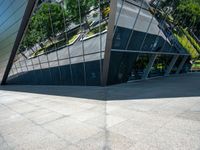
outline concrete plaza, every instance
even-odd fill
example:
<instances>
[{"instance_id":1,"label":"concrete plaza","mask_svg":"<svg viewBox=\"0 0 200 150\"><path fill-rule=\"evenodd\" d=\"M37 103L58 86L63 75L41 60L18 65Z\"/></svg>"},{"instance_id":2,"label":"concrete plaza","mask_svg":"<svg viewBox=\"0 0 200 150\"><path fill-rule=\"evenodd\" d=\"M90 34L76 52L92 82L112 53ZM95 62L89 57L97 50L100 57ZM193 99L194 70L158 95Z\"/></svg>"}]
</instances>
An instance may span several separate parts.
<instances>
[{"instance_id":1,"label":"concrete plaza","mask_svg":"<svg viewBox=\"0 0 200 150\"><path fill-rule=\"evenodd\" d=\"M65 86L6 86L0 87L0 150L8 150L12 149L17 150L200 150L200 74L196 73L192 73L186 75L155 79L106 87L87 87Z\"/></svg>"}]
</instances>

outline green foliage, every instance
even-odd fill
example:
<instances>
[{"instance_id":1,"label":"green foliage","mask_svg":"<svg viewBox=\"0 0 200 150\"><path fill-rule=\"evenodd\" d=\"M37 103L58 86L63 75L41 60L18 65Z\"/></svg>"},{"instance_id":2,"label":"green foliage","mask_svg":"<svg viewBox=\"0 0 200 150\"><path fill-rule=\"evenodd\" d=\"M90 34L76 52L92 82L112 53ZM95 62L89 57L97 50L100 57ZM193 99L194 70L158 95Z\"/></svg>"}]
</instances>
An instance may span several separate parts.
<instances>
[{"instance_id":1,"label":"green foliage","mask_svg":"<svg viewBox=\"0 0 200 150\"><path fill-rule=\"evenodd\" d=\"M66 28L65 25L63 17L66 13L64 10L60 5L52 3L42 3L35 14L32 17L29 24L27 31L23 40L22 45L21 47L25 48L29 48L33 47L36 43L39 43L47 39L50 39L55 36L56 33L61 32Z\"/></svg>"},{"instance_id":2,"label":"green foliage","mask_svg":"<svg viewBox=\"0 0 200 150\"><path fill-rule=\"evenodd\" d=\"M199 23L200 19L200 5L197 3L195 3L190 0L191 1L187 0L190 2L184 3L184 2L180 4L177 8L175 12L175 15L174 16L178 19L179 23L180 23L185 27L190 27L195 26Z\"/></svg>"},{"instance_id":3,"label":"green foliage","mask_svg":"<svg viewBox=\"0 0 200 150\"><path fill-rule=\"evenodd\" d=\"M199 57L199 53L197 51L190 42L184 34L180 34L174 33L175 37L177 38L179 42L187 51L191 56L193 60L194 59L195 59Z\"/></svg>"},{"instance_id":4,"label":"green foliage","mask_svg":"<svg viewBox=\"0 0 200 150\"><path fill-rule=\"evenodd\" d=\"M50 3L43 3L40 7L38 11L36 13L32 18L32 22L33 28L34 28L43 35L43 38L47 38L55 36L56 33L60 32L65 29L64 24L65 24L64 22L63 15L66 15L66 12L59 6L61 5Z\"/></svg>"},{"instance_id":5,"label":"green foliage","mask_svg":"<svg viewBox=\"0 0 200 150\"><path fill-rule=\"evenodd\" d=\"M69 45L73 43L74 41L75 43L76 38L77 40L78 34L73 35L69 40L68 39L67 45Z\"/></svg>"},{"instance_id":6,"label":"green foliage","mask_svg":"<svg viewBox=\"0 0 200 150\"><path fill-rule=\"evenodd\" d=\"M183 0L166 0L164 1L160 1L161 4L160 5L161 8L168 7L166 6L171 6L175 9L180 3L181 1L185 1Z\"/></svg>"},{"instance_id":7,"label":"green foliage","mask_svg":"<svg viewBox=\"0 0 200 150\"><path fill-rule=\"evenodd\" d=\"M175 17L175 20L174 21L178 23L184 27L188 27L194 31L195 31L199 32L200 28L200 0L167 0L163 2L161 2L161 8L170 7L172 8L171 16L172 14L174 19Z\"/></svg>"},{"instance_id":8,"label":"green foliage","mask_svg":"<svg viewBox=\"0 0 200 150\"><path fill-rule=\"evenodd\" d=\"M182 29L182 30L190 42L199 53L200 53L200 46L192 36L190 35L186 29Z\"/></svg>"},{"instance_id":9,"label":"green foliage","mask_svg":"<svg viewBox=\"0 0 200 150\"><path fill-rule=\"evenodd\" d=\"M83 21L83 19L85 19L87 13L90 9L92 6L96 6L97 5L97 1L95 0L79 0L80 4L80 6L79 6L77 2L79 1L76 0L65 0L64 2L66 10L68 14L68 17L73 19L74 21L79 22L80 20L80 16L82 19L81 21ZM80 7L81 15L81 16L79 14L79 7Z\"/></svg>"},{"instance_id":10,"label":"green foliage","mask_svg":"<svg viewBox=\"0 0 200 150\"><path fill-rule=\"evenodd\" d=\"M106 30L107 26L106 22L104 25L103 23L100 27L98 26L92 29L87 33L87 37L89 37L95 34L103 31ZM100 30L99 31L99 29L100 29Z\"/></svg>"}]
</instances>

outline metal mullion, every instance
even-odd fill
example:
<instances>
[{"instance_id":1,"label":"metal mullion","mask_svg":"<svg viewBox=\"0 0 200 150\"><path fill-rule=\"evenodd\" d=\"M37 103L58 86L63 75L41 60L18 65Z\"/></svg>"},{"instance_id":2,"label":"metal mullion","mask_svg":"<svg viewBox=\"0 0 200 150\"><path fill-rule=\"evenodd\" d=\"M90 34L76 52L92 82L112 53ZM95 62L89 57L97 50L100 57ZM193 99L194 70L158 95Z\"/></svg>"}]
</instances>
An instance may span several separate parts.
<instances>
[{"instance_id":1,"label":"metal mullion","mask_svg":"<svg viewBox=\"0 0 200 150\"><path fill-rule=\"evenodd\" d=\"M84 54L85 56L84 50L84 46L83 35L82 31L83 32L82 22L81 11L80 4L80 0L77 0L79 9L79 13L80 17L79 15L80 24L81 34L82 42L81 40L82 45L83 55L83 63L84 67L83 65L84 69L84 82L86 86L86 71L85 62L85 58Z\"/></svg>"},{"instance_id":2,"label":"metal mullion","mask_svg":"<svg viewBox=\"0 0 200 150\"><path fill-rule=\"evenodd\" d=\"M136 53L141 53L145 54L143 53L153 54L157 54L160 55L158 54L171 55L180 55L180 54L176 53L171 53L163 52L159 52L147 51L143 51L129 50L117 49L113 49L110 51L117 52L123 52ZM189 54L182 54L181 55L188 56L189 56Z\"/></svg>"},{"instance_id":3,"label":"metal mullion","mask_svg":"<svg viewBox=\"0 0 200 150\"><path fill-rule=\"evenodd\" d=\"M155 63L156 60L159 55L155 54L152 54L149 59L148 65L147 65L143 74L142 79L147 79L149 75L150 71L151 73L152 68ZM149 57L149 56L148 55L148 57Z\"/></svg>"},{"instance_id":4,"label":"metal mullion","mask_svg":"<svg viewBox=\"0 0 200 150\"><path fill-rule=\"evenodd\" d=\"M41 62L39 58L40 56L37 57L39 64L41 73L42 73L42 69ZM36 50L37 52L37 47ZM35 59L34 57L33 59ZM35 65L37 65L36 63ZM32 59L31 58L31 60L32 60ZM34 65L34 64L33 63L33 65Z\"/></svg>"},{"instance_id":5,"label":"metal mullion","mask_svg":"<svg viewBox=\"0 0 200 150\"><path fill-rule=\"evenodd\" d=\"M74 82L73 79L73 74L72 69L71 56L70 51L70 47L66 42L67 46L67 48L69 59L70 67L70 71L72 86ZM61 7L63 10L64 26L65 31L64 31L67 42L69 41L68 34L67 36L68 30L67 28L66 30L66 20L64 10L64 9L61 5Z\"/></svg>"},{"instance_id":6,"label":"metal mullion","mask_svg":"<svg viewBox=\"0 0 200 150\"><path fill-rule=\"evenodd\" d=\"M132 35L133 35L134 29L137 22L139 16L142 9L142 7L144 0L142 0L142 2L139 8L138 15L137 13L136 19L134 23L132 28L131 33L129 36L129 38L125 48L126 51L130 43Z\"/></svg>"},{"instance_id":7,"label":"metal mullion","mask_svg":"<svg viewBox=\"0 0 200 150\"><path fill-rule=\"evenodd\" d=\"M10 76L14 75L14 73L13 68L12 68L10 73L12 73L8 75Z\"/></svg>"},{"instance_id":8,"label":"metal mullion","mask_svg":"<svg viewBox=\"0 0 200 150\"><path fill-rule=\"evenodd\" d=\"M27 73L29 71L28 68L26 61L25 59L24 61L25 65L27 69Z\"/></svg>"},{"instance_id":9,"label":"metal mullion","mask_svg":"<svg viewBox=\"0 0 200 150\"><path fill-rule=\"evenodd\" d=\"M171 57L173 58L170 60L170 62L167 67L165 71L164 76L169 76L175 64L179 57L179 55L175 55Z\"/></svg>"},{"instance_id":10,"label":"metal mullion","mask_svg":"<svg viewBox=\"0 0 200 150\"><path fill-rule=\"evenodd\" d=\"M50 76L51 80L53 81L52 75L50 69L50 65L48 55L49 54L45 55L47 59L48 69ZM43 28L40 23L41 30L43 30ZM43 40L43 39L42 38L42 40ZM44 54L43 55L44 57ZM42 69L43 69L43 68L42 67Z\"/></svg>"},{"instance_id":11,"label":"metal mullion","mask_svg":"<svg viewBox=\"0 0 200 150\"><path fill-rule=\"evenodd\" d=\"M166 45L167 41L166 39L165 41L162 48L161 47L161 52L164 51L164 46ZM167 14L166 13L164 20L165 22L167 18ZM172 44L169 51L170 52L172 48ZM170 43L171 45L171 41L169 41ZM167 39L169 38L167 37L166 37ZM173 1L174 3L174 0ZM175 8L175 10L176 10L176 9ZM174 12L175 12L175 11L174 10ZM173 34L173 36L174 36L174 35Z\"/></svg>"},{"instance_id":12,"label":"metal mullion","mask_svg":"<svg viewBox=\"0 0 200 150\"><path fill-rule=\"evenodd\" d=\"M21 69L22 74L23 72L23 70L20 62L22 61L18 61L18 63Z\"/></svg>"},{"instance_id":13,"label":"metal mullion","mask_svg":"<svg viewBox=\"0 0 200 150\"><path fill-rule=\"evenodd\" d=\"M188 58L188 56L184 56L181 61L177 69L176 74L180 74L181 70L182 70L184 65L186 62Z\"/></svg>"},{"instance_id":14,"label":"metal mullion","mask_svg":"<svg viewBox=\"0 0 200 150\"><path fill-rule=\"evenodd\" d=\"M99 26L100 40L100 62L99 60L100 66L100 84L102 81L102 40L101 27L101 20L102 16L101 11L101 0L99 0L99 19L100 25Z\"/></svg>"},{"instance_id":15,"label":"metal mullion","mask_svg":"<svg viewBox=\"0 0 200 150\"><path fill-rule=\"evenodd\" d=\"M33 1L28 1L25 9L24 15L23 15L21 24L19 28L19 30L16 37L9 60L8 59L8 63L5 70L2 81L1 80L1 85L4 85L6 82L8 75L13 63L16 53L22 38L23 38L24 33L26 30L26 26L27 26L33 10L34 10L34 9L36 5L37 0L31 0Z\"/></svg>"},{"instance_id":16,"label":"metal mullion","mask_svg":"<svg viewBox=\"0 0 200 150\"><path fill-rule=\"evenodd\" d=\"M55 51L58 62L58 66L59 74L60 82L62 78L61 75L60 65L58 55L56 43L55 44ZM48 5L49 10L48 8L49 14L50 22L53 35L53 36L55 40L55 32L54 32L52 20L51 15L51 9ZM53 44L54 44L54 43L53 42Z\"/></svg>"},{"instance_id":17,"label":"metal mullion","mask_svg":"<svg viewBox=\"0 0 200 150\"><path fill-rule=\"evenodd\" d=\"M29 72L28 66L26 62L27 58L24 60L24 62L28 73L28 70ZM27 57L27 56L26 55L26 57Z\"/></svg>"},{"instance_id":18,"label":"metal mullion","mask_svg":"<svg viewBox=\"0 0 200 150\"><path fill-rule=\"evenodd\" d=\"M23 61L27 70L28 73L28 68L26 62L26 60Z\"/></svg>"},{"instance_id":19,"label":"metal mullion","mask_svg":"<svg viewBox=\"0 0 200 150\"><path fill-rule=\"evenodd\" d=\"M15 63L13 64L16 70L16 74L18 74L19 73Z\"/></svg>"},{"instance_id":20,"label":"metal mullion","mask_svg":"<svg viewBox=\"0 0 200 150\"><path fill-rule=\"evenodd\" d=\"M169 41L171 46L170 45L169 53L171 51L173 46L171 42L172 41ZM164 47L161 49L163 52ZM165 44L166 42L168 40L165 40ZM179 33L180 33L180 32L179 31ZM174 36L174 35L173 34L173 36ZM179 44L179 41L178 42Z\"/></svg>"},{"instance_id":21,"label":"metal mullion","mask_svg":"<svg viewBox=\"0 0 200 150\"><path fill-rule=\"evenodd\" d=\"M119 13L117 17L116 22L113 33L113 37L114 37L116 30L117 26L121 13L122 9L124 5L125 0L122 0L122 2Z\"/></svg>"},{"instance_id":22,"label":"metal mullion","mask_svg":"<svg viewBox=\"0 0 200 150\"><path fill-rule=\"evenodd\" d=\"M19 61L20 64L22 69L22 72L26 72L24 71L23 70L22 62L24 61Z\"/></svg>"},{"instance_id":23,"label":"metal mullion","mask_svg":"<svg viewBox=\"0 0 200 150\"><path fill-rule=\"evenodd\" d=\"M15 68L16 72L15 74L18 74L17 69L15 65L15 64L12 65L13 71Z\"/></svg>"},{"instance_id":24,"label":"metal mullion","mask_svg":"<svg viewBox=\"0 0 200 150\"><path fill-rule=\"evenodd\" d=\"M42 72L42 68L41 63L40 56L36 57L38 58L38 60L40 67L41 72Z\"/></svg>"},{"instance_id":25,"label":"metal mullion","mask_svg":"<svg viewBox=\"0 0 200 150\"><path fill-rule=\"evenodd\" d=\"M165 51L164 50L164 48L167 42L168 38L168 37L165 36L165 33L164 35L166 38L166 40L164 39L165 40L163 45L161 49L161 52ZM165 15L164 21L166 21L167 15ZM173 46L171 46L170 51L172 47ZM169 40L170 44L172 43L170 42Z\"/></svg>"},{"instance_id":26,"label":"metal mullion","mask_svg":"<svg viewBox=\"0 0 200 150\"><path fill-rule=\"evenodd\" d=\"M186 37L187 41L185 45L185 48L188 44L189 43L194 47L192 48L197 49L193 46L192 42L191 44L190 42L187 36L186 36L184 32L183 31L183 35ZM191 24L191 27L195 25L193 24L195 23ZM185 20L186 20L186 19L185 18Z\"/></svg>"},{"instance_id":27,"label":"metal mullion","mask_svg":"<svg viewBox=\"0 0 200 150\"><path fill-rule=\"evenodd\" d=\"M188 44L188 41L187 41L185 46ZM172 46L171 46L170 51L172 49ZM180 42L177 40L180 45ZM183 48L185 49L183 45ZM179 33L180 33L180 30ZM186 20L186 18L185 19ZM183 33L184 34L184 33ZM185 36L185 35L184 36ZM187 37L186 37L187 38Z\"/></svg>"},{"instance_id":28,"label":"metal mullion","mask_svg":"<svg viewBox=\"0 0 200 150\"><path fill-rule=\"evenodd\" d=\"M32 66L33 66L33 70L35 70L34 67L32 58L30 58ZM29 54L30 56L30 50L27 50Z\"/></svg>"},{"instance_id":29,"label":"metal mullion","mask_svg":"<svg viewBox=\"0 0 200 150\"><path fill-rule=\"evenodd\" d=\"M34 59L30 58L33 69L32 72L33 70L34 76L35 77L36 77L35 79L37 83L37 77L35 70L34 63L33 65L33 60ZM27 50L29 54L30 56L30 50ZM29 66L31 66L30 64ZM31 71L31 70L30 69L30 71Z\"/></svg>"},{"instance_id":30,"label":"metal mullion","mask_svg":"<svg viewBox=\"0 0 200 150\"><path fill-rule=\"evenodd\" d=\"M40 56L37 57L39 63L40 69L41 74L43 74L41 63L40 58Z\"/></svg>"},{"instance_id":31,"label":"metal mullion","mask_svg":"<svg viewBox=\"0 0 200 150\"><path fill-rule=\"evenodd\" d=\"M167 36L166 39L167 40L163 39L165 40L163 45L163 46L160 51L163 52L164 50L164 48L167 42L168 38ZM167 12L164 19L165 22L167 18ZM173 46L171 46L169 52L171 51L172 47ZM158 37L160 33L161 32L159 32ZM171 41L169 41L170 43L171 44ZM158 30L161 31L161 30L162 29ZM165 36L165 35L164 34L164 36Z\"/></svg>"},{"instance_id":32,"label":"metal mullion","mask_svg":"<svg viewBox=\"0 0 200 150\"><path fill-rule=\"evenodd\" d=\"M145 34L145 36L143 40L139 50L141 51L145 42L147 36L150 28L153 20L154 18L155 12L152 16L149 24L147 30ZM159 31L157 35L155 36L158 36L160 32L160 28ZM158 7L158 4L157 4L156 9L155 7L156 11ZM160 0L157 2L159 3L161 0ZM154 40L154 42L155 42L155 41Z\"/></svg>"}]
</instances>

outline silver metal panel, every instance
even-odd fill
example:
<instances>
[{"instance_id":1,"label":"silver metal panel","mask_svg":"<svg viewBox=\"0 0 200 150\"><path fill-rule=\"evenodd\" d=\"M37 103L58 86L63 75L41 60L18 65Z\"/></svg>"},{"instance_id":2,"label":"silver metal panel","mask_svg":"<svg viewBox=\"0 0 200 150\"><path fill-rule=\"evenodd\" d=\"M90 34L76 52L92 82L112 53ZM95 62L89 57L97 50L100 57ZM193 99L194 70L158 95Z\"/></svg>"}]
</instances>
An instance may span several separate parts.
<instances>
[{"instance_id":1,"label":"silver metal panel","mask_svg":"<svg viewBox=\"0 0 200 150\"><path fill-rule=\"evenodd\" d=\"M11 53L12 49L18 33L24 13L28 3L28 0L3 0L0 6L0 83L2 80L8 63Z\"/></svg>"}]
</instances>

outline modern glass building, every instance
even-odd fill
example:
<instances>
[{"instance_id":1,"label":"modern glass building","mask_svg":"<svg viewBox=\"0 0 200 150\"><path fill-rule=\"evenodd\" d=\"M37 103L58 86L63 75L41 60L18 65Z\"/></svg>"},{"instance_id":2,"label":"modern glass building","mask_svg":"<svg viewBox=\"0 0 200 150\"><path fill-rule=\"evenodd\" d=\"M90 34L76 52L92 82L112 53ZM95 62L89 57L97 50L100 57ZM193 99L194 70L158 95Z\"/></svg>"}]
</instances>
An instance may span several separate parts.
<instances>
[{"instance_id":1,"label":"modern glass building","mask_svg":"<svg viewBox=\"0 0 200 150\"><path fill-rule=\"evenodd\" d=\"M7 0L0 0L0 80L2 84L18 84L41 85L86 85L103 86L122 83L134 80L140 80L162 76L166 76L188 72L190 68L190 56L184 48L179 43L170 31L170 26L165 17L160 17L158 11L160 6L156 3L145 0L42 0Z\"/></svg>"}]
</instances>

